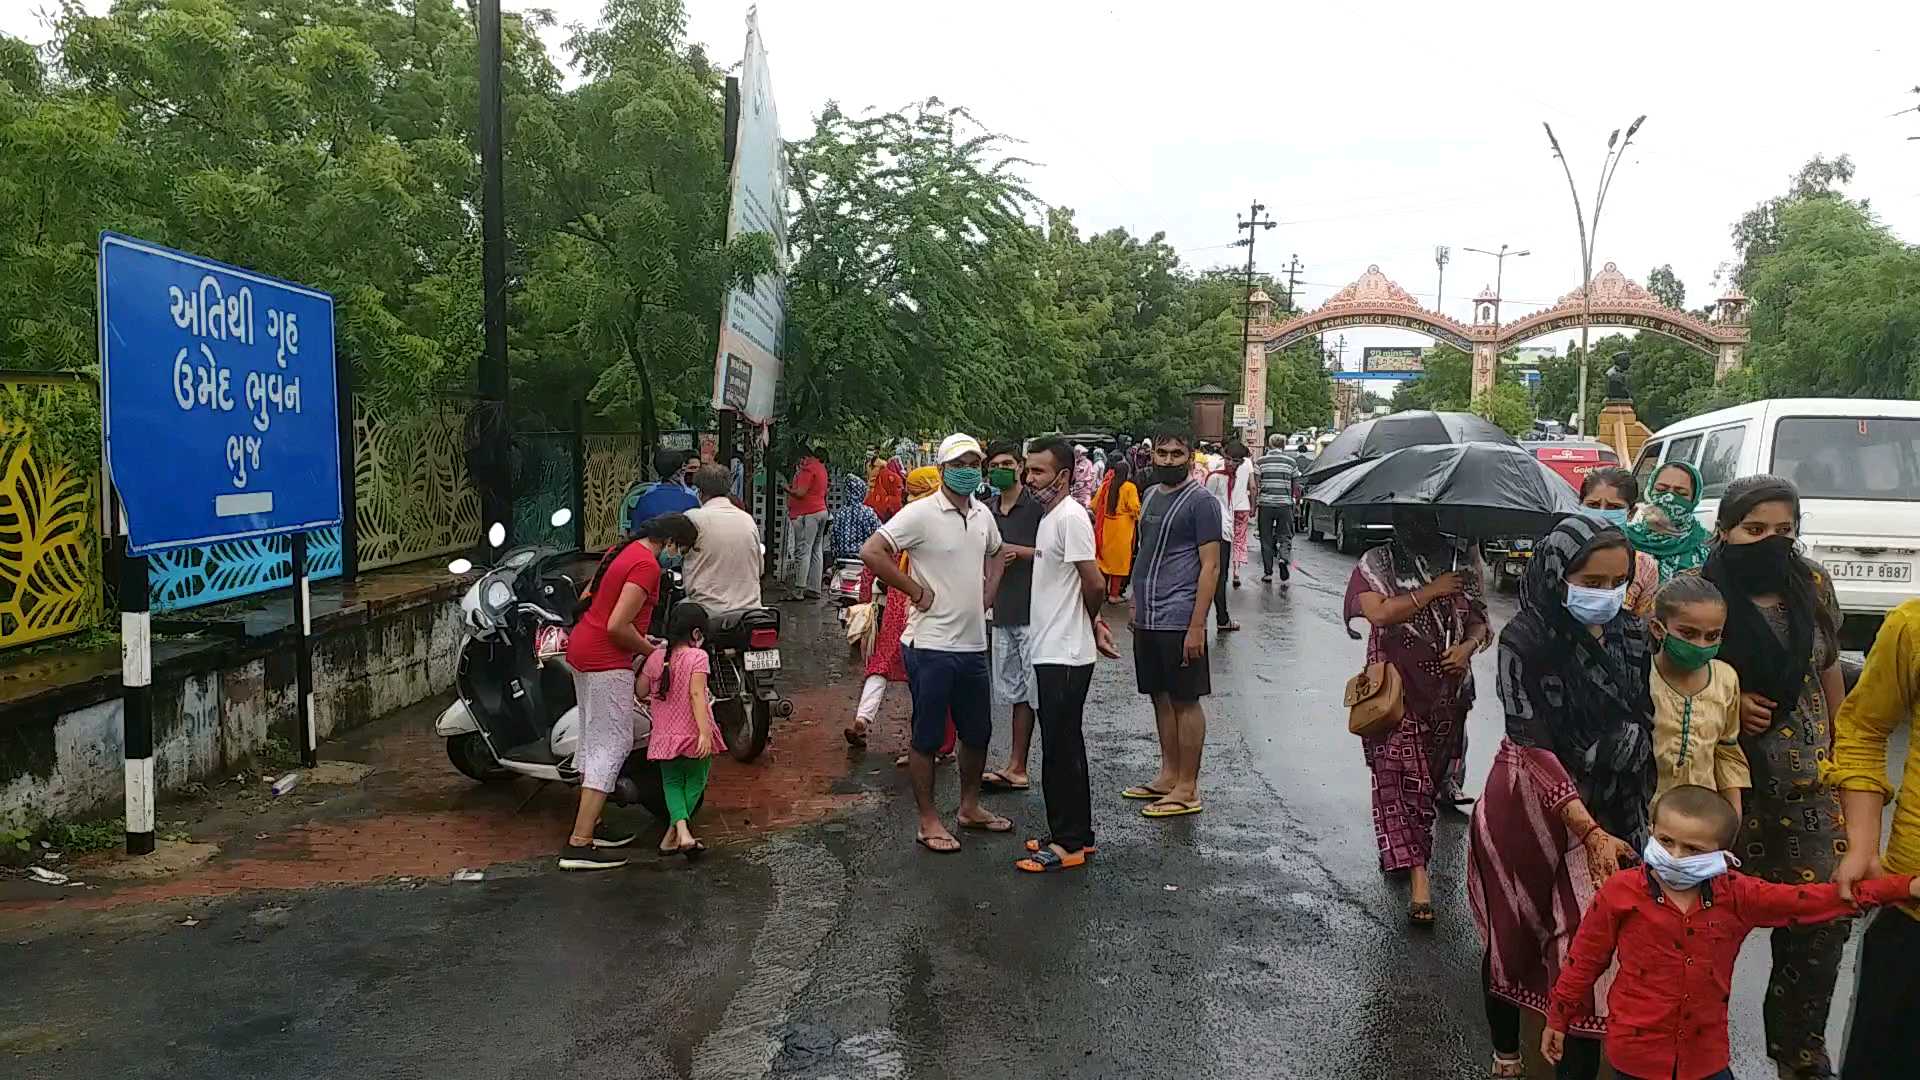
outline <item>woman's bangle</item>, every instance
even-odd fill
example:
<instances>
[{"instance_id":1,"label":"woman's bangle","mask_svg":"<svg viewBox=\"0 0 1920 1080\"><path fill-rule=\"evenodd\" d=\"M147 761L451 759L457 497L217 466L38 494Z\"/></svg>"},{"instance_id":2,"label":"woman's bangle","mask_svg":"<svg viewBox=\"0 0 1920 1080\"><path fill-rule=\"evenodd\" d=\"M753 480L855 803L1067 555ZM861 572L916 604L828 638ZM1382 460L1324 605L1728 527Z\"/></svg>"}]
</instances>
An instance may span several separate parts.
<instances>
[{"instance_id":1,"label":"woman's bangle","mask_svg":"<svg viewBox=\"0 0 1920 1080\"><path fill-rule=\"evenodd\" d=\"M1582 833L1579 842L1584 846L1594 832L1599 831L1602 826L1596 821L1591 823Z\"/></svg>"}]
</instances>

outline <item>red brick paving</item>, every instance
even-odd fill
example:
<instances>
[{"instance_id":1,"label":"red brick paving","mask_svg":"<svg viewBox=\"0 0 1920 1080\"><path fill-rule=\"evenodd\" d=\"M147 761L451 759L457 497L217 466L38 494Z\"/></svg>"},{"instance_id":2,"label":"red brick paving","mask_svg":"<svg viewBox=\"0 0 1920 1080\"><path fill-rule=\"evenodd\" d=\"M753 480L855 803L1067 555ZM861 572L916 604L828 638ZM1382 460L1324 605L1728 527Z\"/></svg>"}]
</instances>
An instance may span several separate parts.
<instances>
[{"instance_id":1,"label":"red brick paving","mask_svg":"<svg viewBox=\"0 0 1920 1080\"><path fill-rule=\"evenodd\" d=\"M414 717L337 751L376 767L358 788L298 788L296 797L212 813L190 830L195 840L219 842L223 852L205 865L168 879L117 884L98 878L99 889L61 891L0 902L0 926L28 922L51 909L99 909L261 890L289 890L408 877L443 879L457 869L534 859L554 852L573 818L572 790L551 786L520 810L531 789L524 783L484 788L453 772L429 718ZM857 767L873 768L905 745L905 687L896 689L869 758L851 756L842 735L859 685L855 684L795 692L793 717L776 723L774 740L758 762L743 765L724 755L717 759L703 809L693 825L710 842L728 843L822 819L860 802L866 796L833 793L833 787ZM77 861L68 871L86 881L88 868L116 855ZM162 807L161 818L193 809L185 804Z\"/></svg>"}]
</instances>

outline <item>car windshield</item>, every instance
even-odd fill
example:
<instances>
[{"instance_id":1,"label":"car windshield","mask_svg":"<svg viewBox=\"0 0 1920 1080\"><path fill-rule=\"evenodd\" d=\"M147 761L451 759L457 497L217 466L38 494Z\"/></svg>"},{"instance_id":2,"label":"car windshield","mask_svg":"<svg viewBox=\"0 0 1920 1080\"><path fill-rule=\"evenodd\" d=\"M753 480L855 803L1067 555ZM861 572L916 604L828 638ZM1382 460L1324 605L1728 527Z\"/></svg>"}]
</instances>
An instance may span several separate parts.
<instances>
[{"instance_id":1,"label":"car windshield","mask_svg":"<svg viewBox=\"0 0 1920 1080\"><path fill-rule=\"evenodd\" d=\"M1920 419L1865 417L1793 417L1780 420L1776 430L1771 471L1794 482L1803 498L1915 501L1920 498Z\"/></svg>"}]
</instances>

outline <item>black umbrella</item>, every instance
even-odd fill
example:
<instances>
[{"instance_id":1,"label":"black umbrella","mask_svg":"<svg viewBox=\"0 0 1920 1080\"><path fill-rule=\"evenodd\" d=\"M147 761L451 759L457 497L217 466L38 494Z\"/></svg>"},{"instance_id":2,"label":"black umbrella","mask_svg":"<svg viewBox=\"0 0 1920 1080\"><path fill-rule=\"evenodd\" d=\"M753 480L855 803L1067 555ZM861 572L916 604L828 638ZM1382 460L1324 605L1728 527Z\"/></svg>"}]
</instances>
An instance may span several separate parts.
<instances>
[{"instance_id":1,"label":"black umbrella","mask_svg":"<svg viewBox=\"0 0 1920 1080\"><path fill-rule=\"evenodd\" d=\"M1461 444L1412 446L1360 463L1315 487L1314 500L1338 508L1347 519L1360 523L1390 524L1395 506L1433 507L1443 532L1466 537L1535 536L1549 529L1561 516L1581 510L1572 488L1557 474L1520 446L1473 442Z\"/></svg>"},{"instance_id":2,"label":"black umbrella","mask_svg":"<svg viewBox=\"0 0 1920 1080\"><path fill-rule=\"evenodd\" d=\"M1370 460L1409 446L1483 442L1518 445L1514 439L1495 424L1473 413L1409 410L1349 426L1321 451L1307 471L1304 479L1316 484L1363 461Z\"/></svg>"}]
</instances>

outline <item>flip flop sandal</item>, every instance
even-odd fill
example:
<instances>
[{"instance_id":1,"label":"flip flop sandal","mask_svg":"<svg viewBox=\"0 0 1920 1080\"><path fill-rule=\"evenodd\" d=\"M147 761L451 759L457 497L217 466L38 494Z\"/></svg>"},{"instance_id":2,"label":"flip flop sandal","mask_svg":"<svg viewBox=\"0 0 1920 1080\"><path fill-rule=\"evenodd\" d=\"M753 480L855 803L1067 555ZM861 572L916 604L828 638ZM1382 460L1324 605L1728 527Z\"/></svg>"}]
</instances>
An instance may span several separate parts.
<instances>
[{"instance_id":1,"label":"flip flop sandal","mask_svg":"<svg viewBox=\"0 0 1920 1080\"><path fill-rule=\"evenodd\" d=\"M1489 1075L1492 1080L1517 1080L1525 1076L1524 1058L1518 1056L1507 1058L1496 1054L1493 1059L1492 1071Z\"/></svg>"},{"instance_id":2,"label":"flip flop sandal","mask_svg":"<svg viewBox=\"0 0 1920 1080\"><path fill-rule=\"evenodd\" d=\"M1017 860L1014 865L1019 870L1032 873L1046 873L1082 867L1086 864L1091 849L1086 849L1063 856L1054 851L1051 847L1046 847L1031 856Z\"/></svg>"},{"instance_id":3,"label":"flip flop sandal","mask_svg":"<svg viewBox=\"0 0 1920 1080\"><path fill-rule=\"evenodd\" d=\"M1008 833L1014 830L1014 824L1011 820L1004 817L995 817L987 820L974 822L964 821L959 822L960 828L993 833Z\"/></svg>"},{"instance_id":4,"label":"flip flop sandal","mask_svg":"<svg viewBox=\"0 0 1920 1080\"><path fill-rule=\"evenodd\" d=\"M684 846L678 849L678 853L686 857L690 862L695 861L708 850L703 842L696 840L693 844Z\"/></svg>"},{"instance_id":5,"label":"flip flop sandal","mask_svg":"<svg viewBox=\"0 0 1920 1080\"><path fill-rule=\"evenodd\" d=\"M1134 800L1152 800L1156 801L1165 798L1167 792L1154 789L1147 785L1137 785L1124 790L1120 793L1123 798Z\"/></svg>"},{"instance_id":6,"label":"flip flop sandal","mask_svg":"<svg viewBox=\"0 0 1920 1080\"><path fill-rule=\"evenodd\" d=\"M1434 926L1436 921L1435 912L1431 902L1414 902L1409 905L1408 917L1415 926L1430 927Z\"/></svg>"},{"instance_id":7,"label":"flip flop sandal","mask_svg":"<svg viewBox=\"0 0 1920 1080\"><path fill-rule=\"evenodd\" d=\"M1202 804L1178 801L1155 802L1141 810L1142 816L1150 818L1162 818L1180 816L1200 813L1204 809Z\"/></svg>"},{"instance_id":8,"label":"flip flop sandal","mask_svg":"<svg viewBox=\"0 0 1920 1080\"><path fill-rule=\"evenodd\" d=\"M1029 838L1025 843L1025 849L1031 853L1036 853L1048 846L1038 839ZM1080 850L1087 855L1097 854L1097 847L1093 845L1088 845Z\"/></svg>"},{"instance_id":9,"label":"flip flop sandal","mask_svg":"<svg viewBox=\"0 0 1920 1080\"><path fill-rule=\"evenodd\" d=\"M843 735L850 746L863 747L867 745L867 737L865 733L854 727L843 728Z\"/></svg>"},{"instance_id":10,"label":"flip flop sandal","mask_svg":"<svg viewBox=\"0 0 1920 1080\"><path fill-rule=\"evenodd\" d=\"M961 849L958 841L952 837L943 838L937 837L919 836L915 839L917 844L930 852L937 854L957 854ZM936 842L943 839L953 846L935 846Z\"/></svg>"},{"instance_id":11,"label":"flip flop sandal","mask_svg":"<svg viewBox=\"0 0 1920 1080\"><path fill-rule=\"evenodd\" d=\"M1026 791L1031 789L1031 782L1015 783L1008 779L1003 770L993 770L983 774L982 779L983 788L996 791Z\"/></svg>"}]
</instances>

